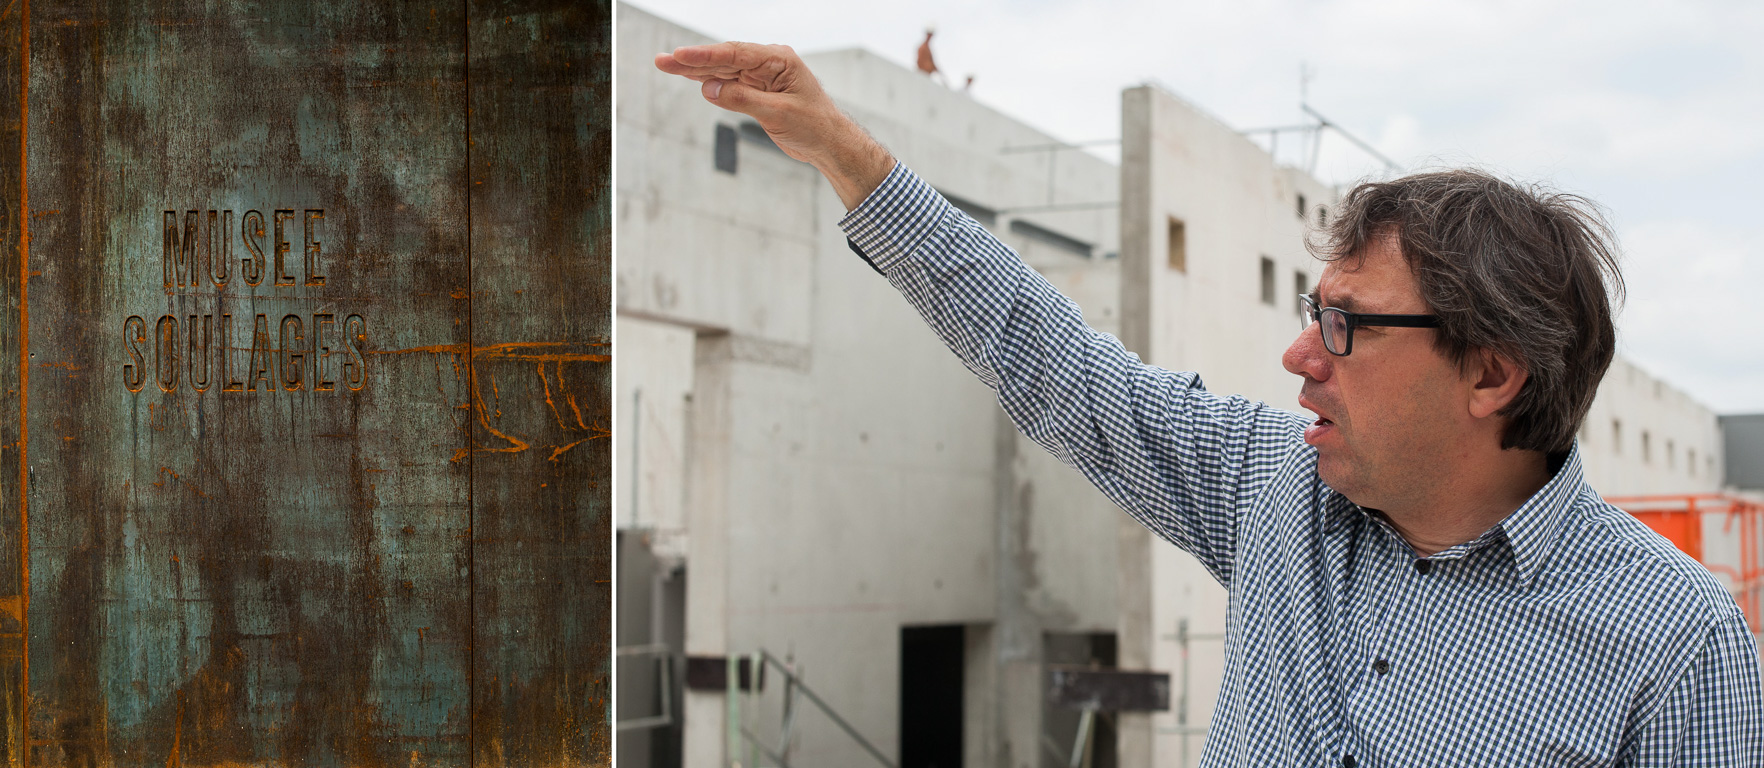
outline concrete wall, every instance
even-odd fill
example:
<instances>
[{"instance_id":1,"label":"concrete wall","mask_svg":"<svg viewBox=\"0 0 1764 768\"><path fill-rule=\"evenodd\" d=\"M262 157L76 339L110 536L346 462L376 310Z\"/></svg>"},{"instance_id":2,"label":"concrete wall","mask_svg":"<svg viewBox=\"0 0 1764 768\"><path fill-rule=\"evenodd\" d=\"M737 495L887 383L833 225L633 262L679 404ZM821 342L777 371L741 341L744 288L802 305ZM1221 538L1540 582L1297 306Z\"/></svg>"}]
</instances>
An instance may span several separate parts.
<instances>
[{"instance_id":1,"label":"concrete wall","mask_svg":"<svg viewBox=\"0 0 1764 768\"><path fill-rule=\"evenodd\" d=\"M1276 165L1270 155L1236 131L1175 96L1151 85L1123 93L1123 340L1146 361L1168 368L1200 371L1209 391L1245 396L1296 411L1299 380L1281 366L1280 355L1302 329L1296 303L1298 275L1313 287L1322 267L1304 248L1304 236L1336 199L1335 192L1298 171ZM1193 558L1129 521L1121 523L1123 615L1122 664L1172 671L1175 705L1169 713L1124 717L1123 764L1177 765L1197 761L1222 672L1226 592ZM1172 221L1180 221L1186 248L1182 269L1171 262ZM1273 261L1273 303L1263 302L1263 258ZM1190 639L1185 650L1180 631L1185 626Z\"/></svg>"},{"instance_id":2,"label":"concrete wall","mask_svg":"<svg viewBox=\"0 0 1764 768\"><path fill-rule=\"evenodd\" d=\"M911 624L969 624L969 752L973 764L1039 765L1040 641L1043 631L1112 631L1115 621L1115 521L1119 514L1072 472L1003 427L991 394L958 363L890 286L850 252L835 224L845 209L817 174L760 141L742 139L733 175L713 167L716 125L740 129L744 118L703 103L695 84L662 75L650 65L653 53L711 39L627 5L619 11L617 192L621 353L617 386L625 441L619 462L621 525L649 528L657 547L681 554L687 571L686 651L709 656L767 650L792 659L818 693L891 757L898 747L900 629ZM841 51L805 57L836 101L933 185L993 215L991 227L1082 303L1093 322L1109 328L1117 317L1116 170L1081 151L1001 151L1055 140L865 51ZM719 694L688 694L686 764L713 765L724 754L724 702ZM809 764L856 764L866 759L853 742L816 714L802 714L791 757ZM1093 246L1083 259L1012 227L1017 220ZM777 725L773 710L757 722L769 738Z\"/></svg>"},{"instance_id":3,"label":"concrete wall","mask_svg":"<svg viewBox=\"0 0 1764 768\"><path fill-rule=\"evenodd\" d=\"M1722 489L1725 453L1718 416L1685 393L1619 356L1608 370L1582 428L1580 442L1588 483L1607 497L1620 496L1714 492Z\"/></svg>"}]
</instances>

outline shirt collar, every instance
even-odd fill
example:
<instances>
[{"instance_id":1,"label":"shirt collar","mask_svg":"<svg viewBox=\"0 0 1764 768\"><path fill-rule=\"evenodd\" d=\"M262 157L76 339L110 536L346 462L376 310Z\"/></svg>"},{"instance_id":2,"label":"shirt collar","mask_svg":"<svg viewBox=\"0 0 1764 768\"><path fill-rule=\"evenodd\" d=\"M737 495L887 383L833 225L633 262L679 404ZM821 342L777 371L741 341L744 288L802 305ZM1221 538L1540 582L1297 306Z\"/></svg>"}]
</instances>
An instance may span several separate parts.
<instances>
[{"instance_id":1,"label":"shirt collar","mask_svg":"<svg viewBox=\"0 0 1764 768\"><path fill-rule=\"evenodd\" d=\"M1581 455L1576 441L1550 481L1496 526L1504 533L1512 552L1520 586L1527 586L1532 582L1571 519L1575 501L1584 485Z\"/></svg>"},{"instance_id":2,"label":"shirt collar","mask_svg":"<svg viewBox=\"0 0 1764 768\"><path fill-rule=\"evenodd\" d=\"M1437 553L1436 558L1455 559L1504 538L1512 554L1519 586L1524 587L1531 583L1571 517L1570 513L1583 484L1583 467L1577 441L1548 482L1516 510L1480 537ZM1370 514L1320 482L1318 492L1324 511L1323 533L1331 534L1355 518L1374 519Z\"/></svg>"}]
</instances>

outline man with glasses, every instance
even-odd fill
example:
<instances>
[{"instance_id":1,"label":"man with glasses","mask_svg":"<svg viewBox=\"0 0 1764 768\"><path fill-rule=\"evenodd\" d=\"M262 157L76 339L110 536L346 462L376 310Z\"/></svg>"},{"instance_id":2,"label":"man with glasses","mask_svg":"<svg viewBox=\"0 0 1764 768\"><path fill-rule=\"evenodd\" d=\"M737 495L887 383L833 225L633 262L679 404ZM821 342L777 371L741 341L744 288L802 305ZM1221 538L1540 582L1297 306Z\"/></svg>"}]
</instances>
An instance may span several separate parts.
<instances>
[{"instance_id":1,"label":"man with glasses","mask_svg":"<svg viewBox=\"0 0 1764 768\"><path fill-rule=\"evenodd\" d=\"M955 353L991 387L1019 429L1087 477L1134 518L1196 556L1230 592L1226 671L1202 765L1760 765L1764 758L1764 706L1756 644L1735 601L1707 571L1584 484L1574 434L1615 351L1608 289L1622 291L1609 233L1583 199L1519 187L1475 171L1448 171L1360 185L1337 208L1319 256L1330 262L1306 304L1307 323L1282 360L1301 379L1300 402L1316 419L1204 391L1197 376L1144 365L1110 336L1086 328L1077 308L980 226L951 206L837 109L796 55L783 46L724 43L657 55L658 68L700 81L708 101L754 117L786 153L821 170L850 211L841 222L855 250L902 292Z\"/></svg>"}]
</instances>

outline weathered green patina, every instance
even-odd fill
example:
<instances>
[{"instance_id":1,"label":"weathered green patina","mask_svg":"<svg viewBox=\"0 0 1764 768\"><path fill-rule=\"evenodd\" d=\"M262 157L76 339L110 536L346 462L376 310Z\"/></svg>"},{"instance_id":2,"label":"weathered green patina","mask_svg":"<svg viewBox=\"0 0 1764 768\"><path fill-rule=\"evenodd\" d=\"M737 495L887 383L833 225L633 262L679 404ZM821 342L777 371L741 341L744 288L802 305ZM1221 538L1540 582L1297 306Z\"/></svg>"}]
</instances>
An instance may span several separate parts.
<instances>
[{"instance_id":1,"label":"weathered green patina","mask_svg":"<svg viewBox=\"0 0 1764 768\"><path fill-rule=\"evenodd\" d=\"M609 11L606 2L19 2L4 10L0 78L0 351L0 711L7 759L41 765L573 765L607 763L610 638L610 189Z\"/></svg>"}]
</instances>

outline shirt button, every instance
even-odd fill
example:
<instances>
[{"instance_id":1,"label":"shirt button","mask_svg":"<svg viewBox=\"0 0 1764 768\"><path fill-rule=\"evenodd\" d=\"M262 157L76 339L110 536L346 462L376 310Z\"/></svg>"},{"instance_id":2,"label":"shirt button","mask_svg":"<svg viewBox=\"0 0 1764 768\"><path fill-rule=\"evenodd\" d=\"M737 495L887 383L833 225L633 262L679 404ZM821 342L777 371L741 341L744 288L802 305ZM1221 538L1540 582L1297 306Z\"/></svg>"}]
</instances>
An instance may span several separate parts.
<instances>
[{"instance_id":1,"label":"shirt button","mask_svg":"<svg viewBox=\"0 0 1764 768\"><path fill-rule=\"evenodd\" d=\"M1432 568L1432 561L1424 559L1415 560L1414 567L1420 574L1424 575L1428 574Z\"/></svg>"},{"instance_id":2,"label":"shirt button","mask_svg":"<svg viewBox=\"0 0 1764 768\"><path fill-rule=\"evenodd\" d=\"M1376 659L1372 666L1375 672L1380 675L1388 673L1390 666L1389 662L1384 659Z\"/></svg>"},{"instance_id":3,"label":"shirt button","mask_svg":"<svg viewBox=\"0 0 1764 768\"><path fill-rule=\"evenodd\" d=\"M1357 762L1353 755L1349 754L1345 754L1340 761L1343 768L1355 768Z\"/></svg>"}]
</instances>

